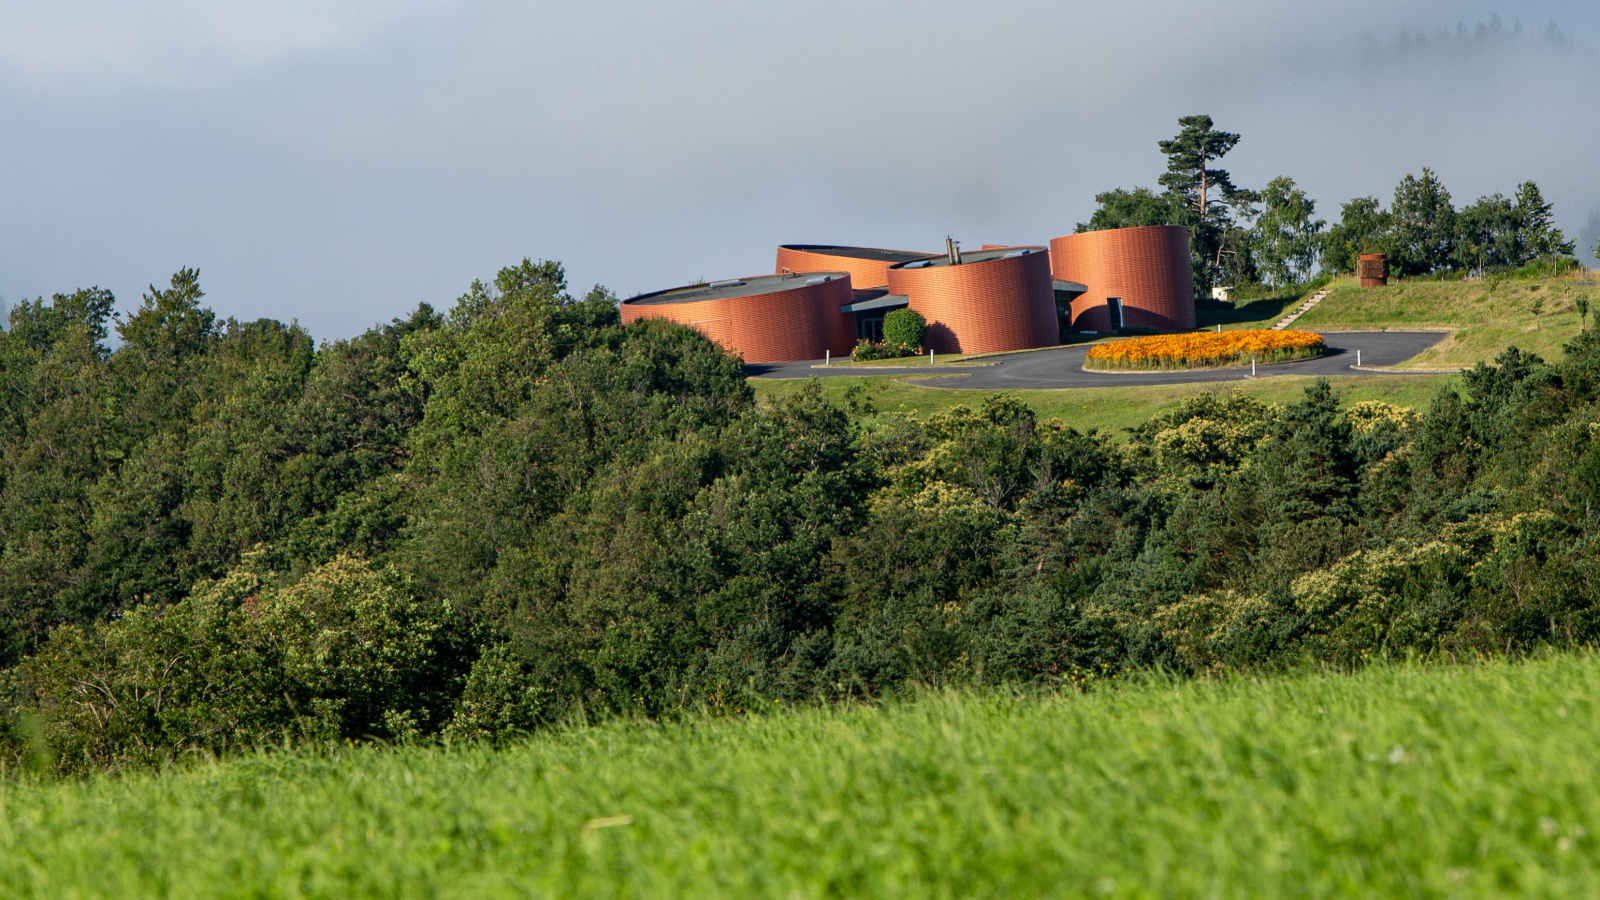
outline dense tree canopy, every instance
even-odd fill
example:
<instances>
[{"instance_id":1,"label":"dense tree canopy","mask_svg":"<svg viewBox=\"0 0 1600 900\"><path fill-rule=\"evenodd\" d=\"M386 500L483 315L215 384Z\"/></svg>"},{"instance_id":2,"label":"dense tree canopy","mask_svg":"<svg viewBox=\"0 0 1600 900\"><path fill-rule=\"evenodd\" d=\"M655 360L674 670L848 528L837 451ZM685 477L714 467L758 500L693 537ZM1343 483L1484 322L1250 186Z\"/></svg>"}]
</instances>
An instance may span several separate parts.
<instances>
[{"instance_id":1,"label":"dense tree canopy","mask_svg":"<svg viewBox=\"0 0 1600 900\"><path fill-rule=\"evenodd\" d=\"M1362 254L1387 252L1389 246L1387 237L1392 227L1392 216L1382 208L1381 201L1373 197L1360 197L1341 205L1341 219L1330 228L1324 240L1322 263L1326 270L1336 273L1353 273L1357 271L1358 257Z\"/></svg>"},{"instance_id":2,"label":"dense tree canopy","mask_svg":"<svg viewBox=\"0 0 1600 900\"><path fill-rule=\"evenodd\" d=\"M1128 191L1119 188L1095 196L1097 208L1087 223L1077 223L1076 232L1157 225L1183 224L1185 217L1182 211L1175 209L1169 197L1141 187Z\"/></svg>"},{"instance_id":3,"label":"dense tree canopy","mask_svg":"<svg viewBox=\"0 0 1600 900\"><path fill-rule=\"evenodd\" d=\"M1157 143L1169 167L1158 179L1164 191L1115 189L1097 195L1094 214L1075 228L1079 232L1150 225L1184 225L1189 231L1195 291L1204 297L1213 285L1248 285L1264 280L1275 286L1311 280L1318 263L1326 274L1353 274L1360 253L1385 253L1395 276L1428 276L1446 272L1481 274L1517 269L1539 260L1561 265L1575 253L1575 247L1553 223L1552 207L1532 180L1520 184L1511 200L1495 193L1458 211L1441 179L1429 168L1400 180L1388 209L1375 197L1356 198L1342 205L1340 220L1331 227L1315 216L1316 203L1286 175L1274 179L1260 192L1235 185L1229 172L1213 165L1237 145L1242 136L1217 130L1209 115L1181 117L1179 135Z\"/></svg>"},{"instance_id":4,"label":"dense tree canopy","mask_svg":"<svg viewBox=\"0 0 1600 900\"><path fill-rule=\"evenodd\" d=\"M1075 431L1002 394L938 415L858 415L827 402L816 384L779 403L757 404L739 362L691 330L658 321L621 326L609 292L569 296L558 264L524 262L471 289L443 316L426 307L354 339L318 346L295 325L219 320L203 305L197 272L185 269L118 323L108 294L94 289L18 304L1 339L0 590L7 765L47 756L61 772L150 765L179 756L286 740L499 738L577 716L658 715L882 694L925 683L1080 685L1088 675L1150 665L1197 673L1321 660L1350 665L1383 653L1503 652L1600 639L1600 520L1600 342L1584 331L1557 366L1513 350L1441 393L1425 413L1372 402L1345 406L1325 383L1281 408L1223 392L1205 394L1120 436Z\"/></svg>"}]
</instances>

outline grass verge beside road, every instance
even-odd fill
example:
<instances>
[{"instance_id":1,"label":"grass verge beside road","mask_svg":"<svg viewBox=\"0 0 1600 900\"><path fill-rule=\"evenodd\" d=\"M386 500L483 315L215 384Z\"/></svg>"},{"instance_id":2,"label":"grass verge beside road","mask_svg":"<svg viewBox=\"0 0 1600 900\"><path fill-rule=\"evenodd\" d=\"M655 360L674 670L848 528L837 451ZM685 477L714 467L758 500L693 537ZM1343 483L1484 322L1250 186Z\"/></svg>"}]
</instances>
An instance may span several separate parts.
<instances>
[{"instance_id":1,"label":"grass verge beside road","mask_svg":"<svg viewBox=\"0 0 1600 900\"><path fill-rule=\"evenodd\" d=\"M1577 334L1581 323L1575 302L1585 296L1596 311L1600 311L1600 286L1581 276L1533 280L1506 280L1491 286L1483 281L1405 281L1378 288L1360 288L1350 278L1337 282L1328 297L1294 323L1293 327L1320 331L1451 330L1451 336L1403 364L1399 368L1425 369L1470 367L1480 361L1491 361L1505 348L1513 345L1554 362L1562 357L1561 346Z\"/></svg>"},{"instance_id":2,"label":"grass verge beside road","mask_svg":"<svg viewBox=\"0 0 1600 900\"><path fill-rule=\"evenodd\" d=\"M1047 390L1020 390L1004 392L1029 405L1040 418L1057 418L1080 430L1098 429L1116 432L1177 408L1186 399L1213 391L1237 390L1268 403L1288 403L1301 398L1305 387L1317 379L1312 376L1282 375L1224 382ZM912 414L922 417L946 411L961 403L975 409L991 391L952 390L909 384L907 378L925 379L929 376L835 376L817 379L831 401L842 404L870 404L877 414ZM1459 376L1379 375L1353 375L1328 378L1345 403L1374 399L1425 410L1440 388ZM750 379L759 399L766 402L801 391L810 379ZM961 376L950 376L947 383L955 387ZM867 415L869 428L874 415Z\"/></svg>"},{"instance_id":3,"label":"grass verge beside road","mask_svg":"<svg viewBox=\"0 0 1600 900\"><path fill-rule=\"evenodd\" d=\"M50 785L0 785L0 893L9 898L240 897L354 898L697 897L1471 897L1600 896L1600 658L1571 654L1527 662L1454 667L1379 667L1362 672L1220 682L1153 682L1038 698L947 693L877 708L810 709L661 725L626 723L541 736L499 751L478 747L278 753L142 776Z\"/></svg>"}]
</instances>

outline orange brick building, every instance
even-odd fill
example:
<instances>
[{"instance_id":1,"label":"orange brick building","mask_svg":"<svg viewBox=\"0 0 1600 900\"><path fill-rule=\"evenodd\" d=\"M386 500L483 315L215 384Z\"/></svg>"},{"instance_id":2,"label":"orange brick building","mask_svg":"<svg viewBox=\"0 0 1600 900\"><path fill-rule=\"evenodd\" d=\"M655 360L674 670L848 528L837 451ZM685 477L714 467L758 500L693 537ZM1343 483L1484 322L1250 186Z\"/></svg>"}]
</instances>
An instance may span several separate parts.
<instances>
[{"instance_id":1,"label":"orange brick building","mask_svg":"<svg viewBox=\"0 0 1600 900\"><path fill-rule=\"evenodd\" d=\"M619 304L623 323L658 317L688 325L750 363L799 361L848 356L859 340L882 340L882 317L894 309L910 307L928 321L924 347L940 353L983 353L1029 349L1059 344L1063 329L1102 333L1128 324L1179 332L1195 328L1187 232L1182 226L1153 226L1089 232L1054 238L1049 247L988 245L964 255L953 241L942 254L818 244L791 244L778 247L775 274L686 286L630 298Z\"/></svg>"},{"instance_id":2,"label":"orange brick building","mask_svg":"<svg viewBox=\"0 0 1600 900\"><path fill-rule=\"evenodd\" d=\"M1071 327L1078 332L1107 332L1118 326L1112 319L1119 306L1123 325L1149 326L1161 331L1189 331L1196 327L1187 229L1181 226L1147 226L1084 232L1055 238L1050 243L1050 267L1055 280L1079 283L1087 289L1071 300Z\"/></svg>"},{"instance_id":3,"label":"orange brick building","mask_svg":"<svg viewBox=\"0 0 1600 900\"><path fill-rule=\"evenodd\" d=\"M888 269L888 294L907 298L908 307L921 313L927 321L926 347L942 353L978 353L1017 350L1056 345L1060 342L1048 251L1038 246L981 250L973 253L933 257L894 265Z\"/></svg>"},{"instance_id":4,"label":"orange brick building","mask_svg":"<svg viewBox=\"0 0 1600 900\"><path fill-rule=\"evenodd\" d=\"M692 327L730 352L738 354L748 363L798 361L822 358L827 350L837 355L847 355L855 345L853 322L849 332L844 331L840 308L855 300L849 272L836 271L781 275L767 275L686 286L633 297L618 304L623 324L656 317Z\"/></svg>"}]
</instances>

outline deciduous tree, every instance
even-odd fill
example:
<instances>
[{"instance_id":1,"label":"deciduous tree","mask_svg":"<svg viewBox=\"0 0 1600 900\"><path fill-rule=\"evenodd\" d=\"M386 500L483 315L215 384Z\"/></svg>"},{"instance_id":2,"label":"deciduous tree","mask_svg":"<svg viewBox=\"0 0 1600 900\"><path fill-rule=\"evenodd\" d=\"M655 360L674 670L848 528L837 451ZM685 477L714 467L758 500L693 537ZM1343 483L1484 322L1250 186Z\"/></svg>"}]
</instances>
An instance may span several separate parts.
<instances>
[{"instance_id":1,"label":"deciduous tree","mask_svg":"<svg viewBox=\"0 0 1600 900\"><path fill-rule=\"evenodd\" d=\"M1360 254L1391 252L1393 218L1383 207L1381 201L1373 197L1363 197L1354 199L1342 205L1340 221L1330 228L1324 239L1322 262L1323 268L1331 273L1342 274L1355 273Z\"/></svg>"},{"instance_id":2,"label":"deciduous tree","mask_svg":"<svg viewBox=\"0 0 1600 900\"><path fill-rule=\"evenodd\" d=\"M1308 278L1319 252L1325 221L1313 218L1316 204L1285 175L1271 180L1262 194L1262 211L1253 228L1258 261L1276 286Z\"/></svg>"}]
</instances>

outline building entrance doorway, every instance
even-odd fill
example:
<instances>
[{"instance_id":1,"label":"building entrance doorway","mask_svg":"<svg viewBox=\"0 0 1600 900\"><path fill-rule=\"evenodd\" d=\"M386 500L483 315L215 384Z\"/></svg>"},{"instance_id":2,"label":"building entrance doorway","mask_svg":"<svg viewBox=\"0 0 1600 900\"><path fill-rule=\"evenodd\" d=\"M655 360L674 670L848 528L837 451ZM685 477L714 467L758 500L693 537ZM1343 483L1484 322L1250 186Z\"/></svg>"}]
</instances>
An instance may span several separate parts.
<instances>
[{"instance_id":1,"label":"building entrance doorway","mask_svg":"<svg viewBox=\"0 0 1600 900\"><path fill-rule=\"evenodd\" d=\"M858 339L867 341L871 343L879 343L883 341L883 321L886 311L856 313L856 318L858 333Z\"/></svg>"}]
</instances>

